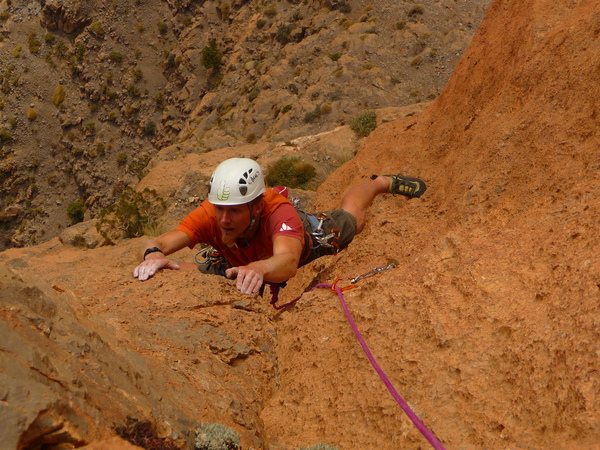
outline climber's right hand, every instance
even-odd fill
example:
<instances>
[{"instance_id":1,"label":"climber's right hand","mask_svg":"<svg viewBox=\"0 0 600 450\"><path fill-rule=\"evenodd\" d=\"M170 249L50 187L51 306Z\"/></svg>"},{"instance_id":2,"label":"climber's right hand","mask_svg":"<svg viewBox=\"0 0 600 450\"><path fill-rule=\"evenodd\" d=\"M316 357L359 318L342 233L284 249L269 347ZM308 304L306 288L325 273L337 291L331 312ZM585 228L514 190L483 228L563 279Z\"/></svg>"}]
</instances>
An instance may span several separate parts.
<instances>
[{"instance_id":1,"label":"climber's right hand","mask_svg":"<svg viewBox=\"0 0 600 450\"><path fill-rule=\"evenodd\" d=\"M163 269L168 269L179 270L180 266L173 261L169 260L163 256L161 257L152 257L149 255L147 259L141 263L134 269L133 276L139 279L139 281L143 281L147 280L153 276L158 270Z\"/></svg>"}]
</instances>

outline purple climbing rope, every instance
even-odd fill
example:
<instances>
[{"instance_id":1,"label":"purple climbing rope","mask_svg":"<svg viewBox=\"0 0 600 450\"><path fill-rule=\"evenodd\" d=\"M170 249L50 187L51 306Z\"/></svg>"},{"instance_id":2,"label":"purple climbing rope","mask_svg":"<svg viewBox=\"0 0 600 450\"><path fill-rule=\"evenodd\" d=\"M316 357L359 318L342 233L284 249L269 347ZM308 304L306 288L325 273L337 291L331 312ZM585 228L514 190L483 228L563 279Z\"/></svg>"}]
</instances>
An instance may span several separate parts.
<instances>
[{"instance_id":1,"label":"purple climbing rope","mask_svg":"<svg viewBox=\"0 0 600 450\"><path fill-rule=\"evenodd\" d=\"M422 422L398 393L385 373L378 364L368 347L350 313L343 295L342 289L336 285L321 283L313 287L310 291L321 288L335 289L343 309L356 337L363 349L373 367L378 374L388 390L409 418L420 432L429 442L434 449L439 450L445 450L445 448L434 435ZM271 284L271 292L273 296L271 303L275 309L279 310L291 305L298 301L302 297L300 296L289 302L281 306L276 305L278 297L279 289L273 289L277 286Z\"/></svg>"}]
</instances>

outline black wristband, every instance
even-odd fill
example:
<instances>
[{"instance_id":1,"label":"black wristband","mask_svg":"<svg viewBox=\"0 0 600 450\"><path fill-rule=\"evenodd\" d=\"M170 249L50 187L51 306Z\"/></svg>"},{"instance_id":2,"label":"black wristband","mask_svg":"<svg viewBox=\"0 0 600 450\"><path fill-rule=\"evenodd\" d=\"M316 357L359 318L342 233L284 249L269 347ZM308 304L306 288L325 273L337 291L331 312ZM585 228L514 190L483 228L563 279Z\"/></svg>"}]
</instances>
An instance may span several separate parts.
<instances>
[{"instance_id":1,"label":"black wristband","mask_svg":"<svg viewBox=\"0 0 600 450\"><path fill-rule=\"evenodd\" d=\"M146 249L144 253L143 258L145 260L147 255L151 253L158 252L162 253L164 254L160 248L156 247L153 247Z\"/></svg>"}]
</instances>

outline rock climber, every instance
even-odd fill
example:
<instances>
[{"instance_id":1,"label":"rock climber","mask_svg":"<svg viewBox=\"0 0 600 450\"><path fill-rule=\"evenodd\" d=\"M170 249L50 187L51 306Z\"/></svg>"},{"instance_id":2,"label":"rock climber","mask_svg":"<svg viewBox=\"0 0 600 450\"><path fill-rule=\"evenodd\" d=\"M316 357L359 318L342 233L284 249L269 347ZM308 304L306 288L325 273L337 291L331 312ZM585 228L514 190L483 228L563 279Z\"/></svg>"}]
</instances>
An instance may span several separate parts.
<instances>
[{"instance_id":1,"label":"rock climber","mask_svg":"<svg viewBox=\"0 0 600 450\"><path fill-rule=\"evenodd\" d=\"M308 214L296 208L286 195L271 188L266 188L262 169L255 160L244 158L232 158L224 161L216 168L210 179L207 199L183 219L178 227L159 236L145 241L139 252L140 263L132 274L141 281L149 279L160 269L199 269L205 273L219 274L236 280L237 289L243 293L252 294L260 291L264 283L284 283L295 275L299 267L323 255L334 254L348 246L356 234L360 233L365 225L367 209L379 194L388 193L403 195L409 198L420 197L426 190L426 184L419 179L400 175L373 176L370 181L350 189L344 196L339 209L315 214ZM166 257L185 247L193 248L200 243L208 245L204 253L207 261L196 264L179 264Z\"/></svg>"}]
</instances>

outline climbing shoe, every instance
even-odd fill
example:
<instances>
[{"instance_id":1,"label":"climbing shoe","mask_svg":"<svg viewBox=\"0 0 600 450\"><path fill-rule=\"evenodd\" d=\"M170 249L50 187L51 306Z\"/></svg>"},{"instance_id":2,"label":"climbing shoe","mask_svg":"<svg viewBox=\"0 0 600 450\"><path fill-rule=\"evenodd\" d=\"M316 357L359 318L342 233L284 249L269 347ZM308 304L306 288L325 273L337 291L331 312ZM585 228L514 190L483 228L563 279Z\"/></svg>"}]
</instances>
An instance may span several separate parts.
<instances>
[{"instance_id":1,"label":"climbing shoe","mask_svg":"<svg viewBox=\"0 0 600 450\"><path fill-rule=\"evenodd\" d=\"M419 198L426 190L426 186L424 182L418 178L414 178L401 175L383 175L391 179L389 193L402 195L411 198ZM377 176L373 174L372 179L376 178Z\"/></svg>"}]
</instances>

